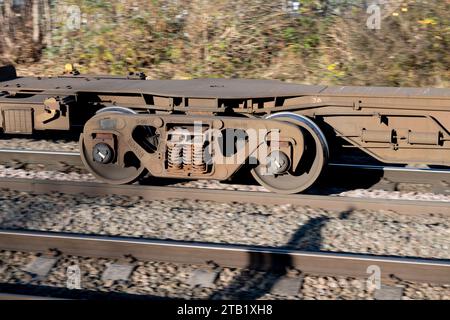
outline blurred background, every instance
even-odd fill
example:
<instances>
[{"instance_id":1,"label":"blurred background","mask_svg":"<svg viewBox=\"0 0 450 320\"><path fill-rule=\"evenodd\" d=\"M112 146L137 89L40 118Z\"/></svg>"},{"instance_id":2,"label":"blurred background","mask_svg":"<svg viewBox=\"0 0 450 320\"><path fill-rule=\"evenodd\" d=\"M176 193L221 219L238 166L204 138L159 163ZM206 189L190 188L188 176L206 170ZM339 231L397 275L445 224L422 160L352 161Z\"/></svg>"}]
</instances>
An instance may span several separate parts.
<instances>
[{"instance_id":1,"label":"blurred background","mask_svg":"<svg viewBox=\"0 0 450 320\"><path fill-rule=\"evenodd\" d=\"M321 0L145 0L117 0L113 1L93 0L78 1L64 0L0 0L0 64L14 63L21 75L51 75L63 73L65 63L73 63L81 73L124 74L130 71L142 71L153 79L187 79L201 77L223 77L268 78L303 83L363 85L422 86L450 87L450 0L421 1Z\"/></svg>"}]
</instances>

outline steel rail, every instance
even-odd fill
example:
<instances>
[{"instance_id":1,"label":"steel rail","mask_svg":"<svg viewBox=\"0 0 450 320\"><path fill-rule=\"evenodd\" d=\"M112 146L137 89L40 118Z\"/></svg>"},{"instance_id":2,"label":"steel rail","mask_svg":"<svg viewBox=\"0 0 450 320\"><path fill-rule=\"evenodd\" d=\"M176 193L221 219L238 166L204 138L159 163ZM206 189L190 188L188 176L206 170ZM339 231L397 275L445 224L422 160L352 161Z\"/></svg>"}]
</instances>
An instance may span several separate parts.
<instances>
[{"instance_id":1,"label":"steel rail","mask_svg":"<svg viewBox=\"0 0 450 320\"><path fill-rule=\"evenodd\" d=\"M346 170L353 170L376 171L383 172L383 177L388 178L394 175L401 179L406 178L406 181L417 182L419 178L428 181L450 181L450 169L416 168L407 167L398 165L399 166L390 165L386 166L380 165L356 164L342 163L332 163L327 164L331 169ZM83 166L79 152L69 151L35 150L27 149L22 149L0 148L0 162L14 161L35 164L48 164L63 163L75 166Z\"/></svg>"},{"instance_id":2,"label":"steel rail","mask_svg":"<svg viewBox=\"0 0 450 320\"><path fill-rule=\"evenodd\" d=\"M0 162L14 161L29 164L53 164L64 163L68 165L79 166L83 166L79 153L77 152L42 150L16 149L0 148Z\"/></svg>"},{"instance_id":3,"label":"steel rail","mask_svg":"<svg viewBox=\"0 0 450 320\"><path fill-rule=\"evenodd\" d=\"M330 163L329 165L331 169L337 172L341 171L348 172L364 172L377 174L378 172L382 178L394 183L400 183L423 184L430 183L435 185L445 192L450 194L450 169L422 168L417 168L405 166L391 166L358 164L336 163Z\"/></svg>"},{"instance_id":4,"label":"steel rail","mask_svg":"<svg viewBox=\"0 0 450 320\"><path fill-rule=\"evenodd\" d=\"M156 296L149 294L142 295L138 294L112 291L107 292L89 289L70 289L66 287L51 286L39 284L27 284L14 282L16 283L0 283L0 300L84 300L88 299L101 300L121 299L122 300L166 300L171 298L160 296Z\"/></svg>"},{"instance_id":5,"label":"steel rail","mask_svg":"<svg viewBox=\"0 0 450 320\"><path fill-rule=\"evenodd\" d=\"M241 191L162 186L130 185L112 185L94 182L85 182L42 180L38 180L22 178L0 178L0 188L40 194L52 194L56 193L71 194L83 194L89 196L104 196L115 195L133 197L140 197L145 200L166 200L175 199L209 201L224 203L250 203L268 205L275 205L288 204L305 207L317 208L332 211L367 210L384 210L393 211L400 214L424 214L429 213L450 215L450 202L438 201L385 199L375 198L362 198L338 196L329 196L302 194L286 195L267 192Z\"/></svg>"},{"instance_id":6,"label":"steel rail","mask_svg":"<svg viewBox=\"0 0 450 320\"><path fill-rule=\"evenodd\" d=\"M222 267L245 268L259 270L284 270L288 268L295 268L306 274L344 276L363 278L369 277L368 269L371 265L379 267L382 279L390 279L395 278L408 281L450 284L450 260L444 260L379 256L330 252L312 252L281 248L227 244L222 244L161 240L93 235L72 234L52 232L0 230L0 249L5 250L28 252L46 252L56 249L64 254L79 256L118 259L131 256L141 261L159 261L186 264L203 265L211 261Z\"/></svg>"},{"instance_id":7,"label":"steel rail","mask_svg":"<svg viewBox=\"0 0 450 320\"><path fill-rule=\"evenodd\" d=\"M9 159L17 160L34 161L34 163L39 163L49 161L55 161L55 156L59 161L82 165L82 163L79 152L71 151L36 150L32 149L22 149L0 148L0 160L11 160ZM398 165L379 165L361 164L339 163L330 162L328 166L338 168L340 168L383 171L387 172L390 171L405 172L409 173L413 172L422 173L427 173L446 174L450 176L450 169L417 168Z\"/></svg>"},{"instance_id":8,"label":"steel rail","mask_svg":"<svg viewBox=\"0 0 450 320\"><path fill-rule=\"evenodd\" d=\"M378 165L358 164L339 163L331 163L327 164L331 167L342 168L356 169L367 170L386 171L409 172L407 173L416 172L429 173L450 174L450 169L446 170L446 169L419 168L397 165L399 166L392 165L388 166Z\"/></svg>"},{"instance_id":9,"label":"steel rail","mask_svg":"<svg viewBox=\"0 0 450 320\"><path fill-rule=\"evenodd\" d=\"M31 295L15 293L10 293L0 292L0 301L19 300L66 300L66 299L47 296L42 295L42 296L35 295Z\"/></svg>"}]
</instances>

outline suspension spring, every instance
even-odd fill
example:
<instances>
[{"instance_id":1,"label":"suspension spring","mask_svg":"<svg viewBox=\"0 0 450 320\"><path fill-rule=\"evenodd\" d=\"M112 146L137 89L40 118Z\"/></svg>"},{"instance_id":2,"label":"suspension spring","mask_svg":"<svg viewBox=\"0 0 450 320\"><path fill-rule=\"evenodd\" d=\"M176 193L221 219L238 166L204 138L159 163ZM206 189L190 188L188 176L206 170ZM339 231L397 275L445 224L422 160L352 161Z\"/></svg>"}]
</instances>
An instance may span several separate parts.
<instances>
[{"instance_id":1,"label":"suspension spring","mask_svg":"<svg viewBox=\"0 0 450 320\"><path fill-rule=\"evenodd\" d=\"M168 169L171 170L177 170L182 169L183 161L183 146L179 144L175 143L168 143L167 145L168 159Z\"/></svg>"},{"instance_id":2,"label":"suspension spring","mask_svg":"<svg viewBox=\"0 0 450 320\"><path fill-rule=\"evenodd\" d=\"M190 143L183 145L183 165L186 170L190 170L193 162L192 144Z\"/></svg>"},{"instance_id":3,"label":"suspension spring","mask_svg":"<svg viewBox=\"0 0 450 320\"><path fill-rule=\"evenodd\" d=\"M192 146L193 161L192 170L196 172L205 172L206 170L206 164L204 160L204 152L203 143L193 143Z\"/></svg>"}]
</instances>

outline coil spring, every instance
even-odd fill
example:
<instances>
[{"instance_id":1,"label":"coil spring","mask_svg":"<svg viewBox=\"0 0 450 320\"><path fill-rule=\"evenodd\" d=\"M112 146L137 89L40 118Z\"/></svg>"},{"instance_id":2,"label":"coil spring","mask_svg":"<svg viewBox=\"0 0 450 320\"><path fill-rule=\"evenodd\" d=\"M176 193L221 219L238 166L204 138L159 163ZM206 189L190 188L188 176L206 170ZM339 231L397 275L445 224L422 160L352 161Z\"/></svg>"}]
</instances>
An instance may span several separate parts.
<instances>
[{"instance_id":1,"label":"coil spring","mask_svg":"<svg viewBox=\"0 0 450 320\"><path fill-rule=\"evenodd\" d=\"M192 144L184 144L183 147L183 166L187 169L189 170L192 164Z\"/></svg>"},{"instance_id":2,"label":"coil spring","mask_svg":"<svg viewBox=\"0 0 450 320\"><path fill-rule=\"evenodd\" d=\"M203 139L199 139L199 136L194 137L190 136L186 137L186 132L181 128L174 128L171 132L171 137L167 144L167 148L168 170L182 170L200 173L204 173L206 170L206 164L204 161L204 144Z\"/></svg>"},{"instance_id":3,"label":"coil spring","mask_svg":"<svg viewBox=\"0 0 450 320\"><path fill-rule=\"evenodd\" d=\"M191 144L187 144L183 145L183 162L184 168L193 172L204 172L206 168L206 164L204 163L204 159L203 155L204 149L202 144L196 143Z\"/></svg>"},{"instance_id":4,"label":"coil spring","mask_svg":"<svg viewBox=\"0 0 450 320\"><path fill-rule=\"evenodd\" d=\"M179 144L173 143L174 144L169 144L167 145L168 157L168 166L170 170L182 169L183 161L183 146Z\"/></svg>"},{"instance_id":5,"label":"coil spring","mask_svg":"<svg viewBox=\"0 0 450 320\"><path fill-rule=\"evenodd\" d=\"M206 162L205 164L203 155L204 151L203 144L197 143L199 144L194 144L192 145L192 149L193 161L192 170L198 172L204 172L206 169Z\"/></svg>"}]
</instances>

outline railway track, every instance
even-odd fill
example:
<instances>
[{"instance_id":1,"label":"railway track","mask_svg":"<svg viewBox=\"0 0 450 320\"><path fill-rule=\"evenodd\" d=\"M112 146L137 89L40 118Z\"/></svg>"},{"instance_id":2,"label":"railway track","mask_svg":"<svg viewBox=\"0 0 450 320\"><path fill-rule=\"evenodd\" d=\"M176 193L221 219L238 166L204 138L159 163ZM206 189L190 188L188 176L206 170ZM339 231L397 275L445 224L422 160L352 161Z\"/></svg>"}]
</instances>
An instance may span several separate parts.
<instances>
[{"instance_id":1,"label":"railway track","mask_svg":"<svg viewBox=\"0 0 450 320\"><path fill-rule=\"evenodd\" d=\"M134 197L140 197L146 200L163 200L176 199L206 201L211 201L225 203L252 203L268 205L275 205L288 204L334 211L359 210L384 210L393 211L400 214L423 214L428 213L450 215L450 203L441 201L409 200L402 200L367 198L362 198L339 196L312 195L306 194L284 195L266 192L221 190L217 189L208 189L181 187L134 185L112 185L94 182L85 182L42 180L37 180L22 178L0 178L0 186L4 189L15 190L21 192L31 192L39 194L53 193L76 194L84 194L88 196L99 196L116 195Z\"/></svg>"},{"instance_id":2,"label":"railway track","mask_svg":"<svg viewBox=\"0 0 450 320\"><path fill-rule=\"evenodd\" d=\"M41 285L35 285L16 283L0 283L0 301L5 300L84 300L88 299L101 300L121 299L122 300L156 300L169 299L166 297L162 297L150 295L144 295L116 292L105 292L93 290L81 289L71 289L60 287Z\"/></svg>"},{"instance_id":3,"label":"railway track","mask_svg":"<svg viewBox=\"0 0 450 320\"><path fill-rule=\"evenodd\" d=\"M185 264L204 264L211 261L222 267L245 268L263 270L283 270L290 267L301 270L303 274L341 276L360 278L367 278L367 268L374 265L380 267L382 279L390 280L395 279L443 284L450 284L450 260L390 257L330 252L310 252L268 247L154 240L150 239L28 231L0 230L0 250L31 252L45 252L56 249L64 254L88 257L119 259L131 256L139 260L171 262ZM163 186L129 185L113 185L91 182L82 182L0 178L1 188L34 193L50 193L85 194L91 196L115 195L141 197L146 200L183 199L266 204L266 205L291 204L336 211L365 209L370 210L389 210L404 214L419 214L423 213L450 214L450 203L434 201L391 200L358 198L304 194L284 195L265 192L236 191ZM0 161L24 155L33 163L62 163L76 167L80 160L77 153L69 152L36 152L40 156L34 157L35 153L10 151L9 158L3 155L4 148L0 153ZM410 169L397 167L386 169L407 176L414 172L420 175L426 172L430 180L433 175L442 179L442 174L449 174L444 170ZM16 293L2 293L0 299L41 299L39 295L31 295L22 297ZM360 170L386 170L376 166L366 166ZM334 168L348 169L348 165L334 164Z\"/></svg>"},{"instance_id":4,"label":"railway track","mask_svg":"<svg viewBox=\"0 0 450 320\"><path fill-rule=\"evenodd\" d=\"M11 300L17 301L18 300L61 300L59 299L51 296L47 296L41 295L42 296L36 295L32 295L16 293L0 292L0 301Z\"/></svg>"},{"instance_id":5,"label":"railway track","mask_svg":"<svg viewBox=\"0 0 450 320\"><path fill-rule=\"evenodd\" d=\"M78 166L83 166L79 153L75 152L56 151L44 150L11 149L7 148L2 148L0 151L0 162L5 163L9 161L14 161L21 162L25 164L51 164L64 163L69 165Z\"/></svg>"},{"instance_id":6,"label":"railway track","mask_svg":"<svg viewBox=\"0 0 450 320\"><path fill-rule=\"evenodd\" d=\"M414 168L399 166L365 165L359 164L337 163L329 163L329 169L324 184L342 183L344 182L354 187L358 187L358 182L364 181L364 187L375 189L380 189L393 191L398 189L400 183L413 184L428 185L431 192L442 194L450 194L450 170L446 169ZM39 150L13 149L4 148L0 150L0 163L12 165L18 167L29 164L43 164L57 169L70 167L85 168L78 152ZM345 181L342 181L341 177L346 177ZM319 187L314 192L319 192Z\"/></svg>"},{"instance_id":7,"label":"railway track","mask_svg":"<svg viewBox=\"0 0 450 320\"><path fill-rule=\"evenodd\" d=\"M407 258L328 252L312 252L269 247L190 242L119 237L32 231L0 230L0 249L25 252L38 252L45 253L55 249L64 254L69 255L98 258L121 259L128 257L132 257L138 260L166 262L185 264L202 265L213 262L221 267L228 267L280 272L284 271L288 268L294 268L299 270L304 274L318 275L345 276L359 278L367 278L367 271L370 266L378 266L381 271L381 279L399 279L403 281L412 281L443 284L450 284L450 260L441 260L414 258Z\"/></svg>"},{"instance_id":8,"label":"railway track","mask_svg":"<svg viewBox=\"0 0 450 320\"><path fill-rule=\"evenodd\" d=\"M62 287L39 285L33 285L17 283L0 283L0 301L4 301L13 300L13 301L22 300L28 301L33 300L120 300L146 301L153 300L168 300L171 298L151 295L147 294L145 295L117 292L104 292L95 290L79 289L70 289Z\"/></svg>"}]
</instances>

